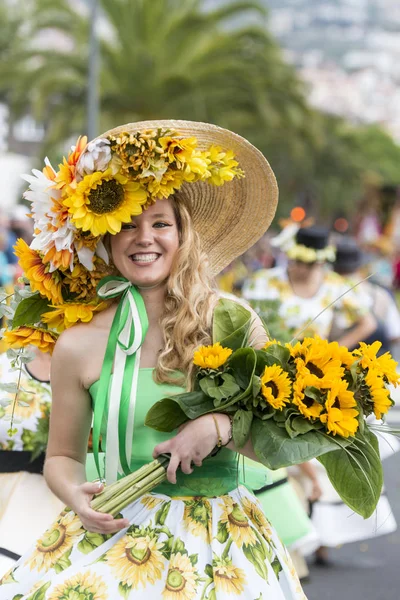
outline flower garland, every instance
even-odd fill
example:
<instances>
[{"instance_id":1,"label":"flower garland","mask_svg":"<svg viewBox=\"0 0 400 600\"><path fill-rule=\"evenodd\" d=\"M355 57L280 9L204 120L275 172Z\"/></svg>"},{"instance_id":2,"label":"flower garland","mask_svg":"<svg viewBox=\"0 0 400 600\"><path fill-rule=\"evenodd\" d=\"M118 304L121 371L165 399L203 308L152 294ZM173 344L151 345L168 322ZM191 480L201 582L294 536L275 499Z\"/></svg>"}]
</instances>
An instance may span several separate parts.
<instances>
[{"instance_id":1,"label":"flower garland","mask_svg":"<svg viewBox=\"0 0 400 600\"><path fill-rule=\"evenodd\" d=\"M310 264L316 262L326 262L324 261L334 262L336 254L334 246L328 246L322 249L317 249L306 246L302 244L296 244L287 249L287 257L292 260L295 260Z\"/></svg>"}]
</instances>

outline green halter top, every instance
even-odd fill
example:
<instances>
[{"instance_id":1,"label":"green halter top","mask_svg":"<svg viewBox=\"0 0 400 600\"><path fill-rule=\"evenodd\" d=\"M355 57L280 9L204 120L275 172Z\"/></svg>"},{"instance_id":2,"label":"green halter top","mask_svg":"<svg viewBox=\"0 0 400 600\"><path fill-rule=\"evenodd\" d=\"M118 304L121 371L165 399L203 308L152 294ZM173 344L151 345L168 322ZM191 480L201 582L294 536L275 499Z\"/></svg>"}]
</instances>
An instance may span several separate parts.
<instances>
[{"instance_id":1,"label":"green halter top","mask_svg":"<svg viewBox=\"0 0 400 600\"><path fill-rule=\"evenodd\" d=\"M222 449L217 456L204 461L201 468L196 468L192 474L186 476L178 469L177 476L177 485L163 483L154 490L158 493L162 493L171 496L218 496L234 489L238 484L237 455L228 449ZM135 412L130 469L133 472L152 460L152 453L155 446L161 442L173 437L174 433L162 433L149 428L144 425L145 415L152 405L166 396L184 391L181 387L165 384L157 384L153 378L153 368L140 368L139 372ZM99 385L99 381L95 381L89 389L94 408ZM106 422L101 426L102 450L107 452L106 427Z\"/></svg>"}]
</instances>

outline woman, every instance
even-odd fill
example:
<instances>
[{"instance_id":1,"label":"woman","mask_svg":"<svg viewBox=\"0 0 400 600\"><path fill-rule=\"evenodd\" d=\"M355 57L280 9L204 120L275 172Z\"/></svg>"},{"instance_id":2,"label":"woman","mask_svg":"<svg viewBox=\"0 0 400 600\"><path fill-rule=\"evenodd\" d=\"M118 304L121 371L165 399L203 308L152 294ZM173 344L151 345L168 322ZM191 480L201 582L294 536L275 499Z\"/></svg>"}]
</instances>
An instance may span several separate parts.
<instances>
[{"instance_id":1,"label":"woman","mask_svg":"<svg viewBox=\"0 0 400 600\"><path fill-rule=\"evenodd\" d=\"M253 497L244 487L236 488L236 452L231 439L231 421L225 414L207 415L186 424L173 438L144 428L144 416L152 404L164 396L191 386L192 354L197 345L210 342L213 311L218 301L210 278L264 233L272 218L276 202L276 184L265 158L243 138L214 126L180 121L130 124L102 136L120 146L139 133L142 140L153 139L155 130L167 127L175 130L173 141L159 140L157 147L164 145L166 161L171 159L169 152L185 153L195 136L200 148L221 158L233 150L246 178L233 178L222 187L209 188L203 181L189 182L201 159L210 156L196 153L189 174L187 158L182 161L189 180L177 192L157 201L122 224L121 232L108 237L105 244L122 279L101 283L99 293L108 298L118 286L134 296L136 309L130 305L136 329L143 329L142 345L136 350L132 391L128 399L115 390L124 382L131 345L123 352L118 342L112 376L104 368L114 343L112 334L119 325L124 332L126 323L113 320L118 310L118 300L85 325L79 324L64 332L56 344L52 366L53 414L44 476L52 489L71 509L38 542L0 586L0 598L26 599L34 590L44 600L79 597L97 600L144 597L183 600L237 596L242 598L305 599L286 553ZM125 462L131 471L148 462L151 454L169 453L168 482L123 510L120 519L94 511L89 505L93 495L103 489L100 483L86 483L84 469L87 442L94 404L94 431L97 423L97 408L105 400L99 417L106 454L106 477L112 480ZM120 168L127 156L126 145L112 165ZM226 446L216 457L202 463L218 444ZM102 198L101 217L115 196ZM145 169L160 169L158 161L146 161ZM88 204L79 206L74 216L79 220ZM99 200L99 187L96 182L92 199ZM255 459L250 443L243 452ZM261 219L249 217L255 210ZM107 190L113 180L108 174ZM219 178L228 172L218 170Z\"/></svg>"},{"instance_id":2,"label":"woman","mask_svg":"<svg viewBox=\"0 0 400 600\"><path fill-rule=\"evenodd\" d=\"M51 403L50 378L50 353L35 351L34 358L22 367L22 372L12 369L11 360L4 353L0 355L0 380L2 384L7 383L15 386L19 382L23 391L19 396L20 404L15 408L16 432L12 437L9 432L10 424L9 418L12 412L12 404L15 394L3 392L2 405L0 409L0 421L0 576L4 574L22 554L54 520L64 505L49 489L42 474L48 433Z\"/></svg>"}]
</instances>

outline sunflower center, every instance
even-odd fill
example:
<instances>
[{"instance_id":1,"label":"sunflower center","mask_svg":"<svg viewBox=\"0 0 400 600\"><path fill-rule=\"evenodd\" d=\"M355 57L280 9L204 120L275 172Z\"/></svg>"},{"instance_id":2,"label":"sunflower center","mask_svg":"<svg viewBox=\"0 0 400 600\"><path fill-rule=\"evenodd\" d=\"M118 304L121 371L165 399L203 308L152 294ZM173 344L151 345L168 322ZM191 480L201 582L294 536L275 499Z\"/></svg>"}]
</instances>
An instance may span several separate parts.
<instances>
[{"instance_id":1,"label":"sunflower center","mask_svg":"<svg viewBox=\"0 0 400 600\"><path fill-rule=\"evenodd\" d=\"M340 409L341 407L340 408L340 403L338 397L336 397L335 400L332 405L332 408L335 408Z\"/></svg>"},{"instance_id":2,"label":"sunflower center","mask_svg":"<svg viewBox=\"0 0 400 600\"><path fill-rule=\"evenodd\" d=\"M202 505L198 504L194 509L192 513L193 518L197 521L203 522L207 520L207 512L206 508Z\"/></svg>"},{"instance_id":3,"label":"sunflower center","mask_svg":"<svg viewBox=\"0 0 400 600\"><path fill-rule=\"evenodd\" d=\"M304 399L302 401L304 405L308 408L312 407L314 403L314 400L311 398L307 396L304 396Z\"/></svg>"},{"instance_id":4,"label":"sunflower center","mask_svg":"<svg viewBox=\"0 0 400 600\"><path fill-rule=\"evenodd\" d=\"M146 549L130 548L126 548L126 555L129 561L133 563L138 565L142 565L146 563L150 559L151 553L150 549L147 547Z\"/></svg>"},{"instance_id":5,"label":"sunflower center","mask_svg":"<svg viewBox=\"0 0 400 600\"><path fill-rule=\"evenodd\" d=\"M324 374L322 370L313 363L312 362L308 362L306 365L307 369L314 375L315 375L319 378L323 378L324 376Z\"/></svg>"},{"instance_id":6,"label":"sunflower center","mask_svg":"<svg viewBox=\"0 0 400 600\"><path fill-rule=\"evenodd\" d=\"M112 212L118 208L122 203L124 199L124 188L119 182L113 179L101 181L101 184L91 190L88 197L91 210L96 214L103 214Z\"/></svg>"},{"instance_id":7,"label":"sunflower center","mask_svg":"<svg viewBox=\"0 0 400 600\"><path fill-rule=\"evenodd\" d=\"M170 591L174 592L178 592L182 591L185 587L186 581L182 574L182 572L177 569L173 569L169 571L166 584L166 588Z\"/></svg>"},{"instance_id":8,"label":"sunflower center","mask_svg":"<svg viewBox=\"0 0 400 600\"><path fill-rule=\"evenodd\" d=\"M228 516L228 520L233 524L239 527L248 527L248 523L246 517L239 507L234 507L232 511Z\"/></svg>"},{"instance_id":9,"label":"sunflower center","mask_svg":"<svg viewBox=\"0 0 400 600\"><path fill-rule=\"evenodd\" d=\"M271 381L269 381L266 385L266 387L271 389L272 393L275 398L279 395L279 390L275 382Z\"/></svg>"},{"instance_id":10,"label":"sunflower center","mask_svg":"<svg viewBox=\"0 0 400 600\"><path fill-rule=\"evenodd\" d=\"M63 543L65 539L66 535L66 528L62 525L58 525L58 527L49 531L45 533L38 545L38 550L41 552L51 552L55 550L60 547Z\"/></svg>"}]
</instances>

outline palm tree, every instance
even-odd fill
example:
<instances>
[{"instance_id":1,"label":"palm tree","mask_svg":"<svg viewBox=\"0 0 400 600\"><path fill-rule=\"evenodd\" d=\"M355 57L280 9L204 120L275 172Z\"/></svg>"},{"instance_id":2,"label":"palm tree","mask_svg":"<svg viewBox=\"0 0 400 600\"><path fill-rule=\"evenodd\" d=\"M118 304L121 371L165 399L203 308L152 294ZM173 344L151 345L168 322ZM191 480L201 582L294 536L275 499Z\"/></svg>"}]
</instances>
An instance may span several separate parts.
<instances>
[{"instance_id":1,"label":"palm tree","mask_svg":"<svg viewBox=\"0 0 400 600\"><path fill-rule=\"evenodd\" d=\"M251 1L236 1L207 12L201 0L101 0L103 17L99 43L101 59L100 88L100 121L102 131L123 122L156 118L182 118L209 121L231 128L248 136L263 148L270 132L296 130L307 112L302 88L291 67L283 61L279 47L267 31L265 24L265 10L259 3ZM11 103L16 113L21 114L30 106L37 118L45 122L47 130L47 145L51 146L85 130L85 101L87 88L88 16L72 6L68 0L38 0L33 25L36 35L28 50L14 54L14 62L20 65L18 76L12 79ZM38 35L49 29L57 32L65 46L44 51L36 42ZM260 25L241 25L246 15L256 13Z\"/></svg>"}]
</instances>

